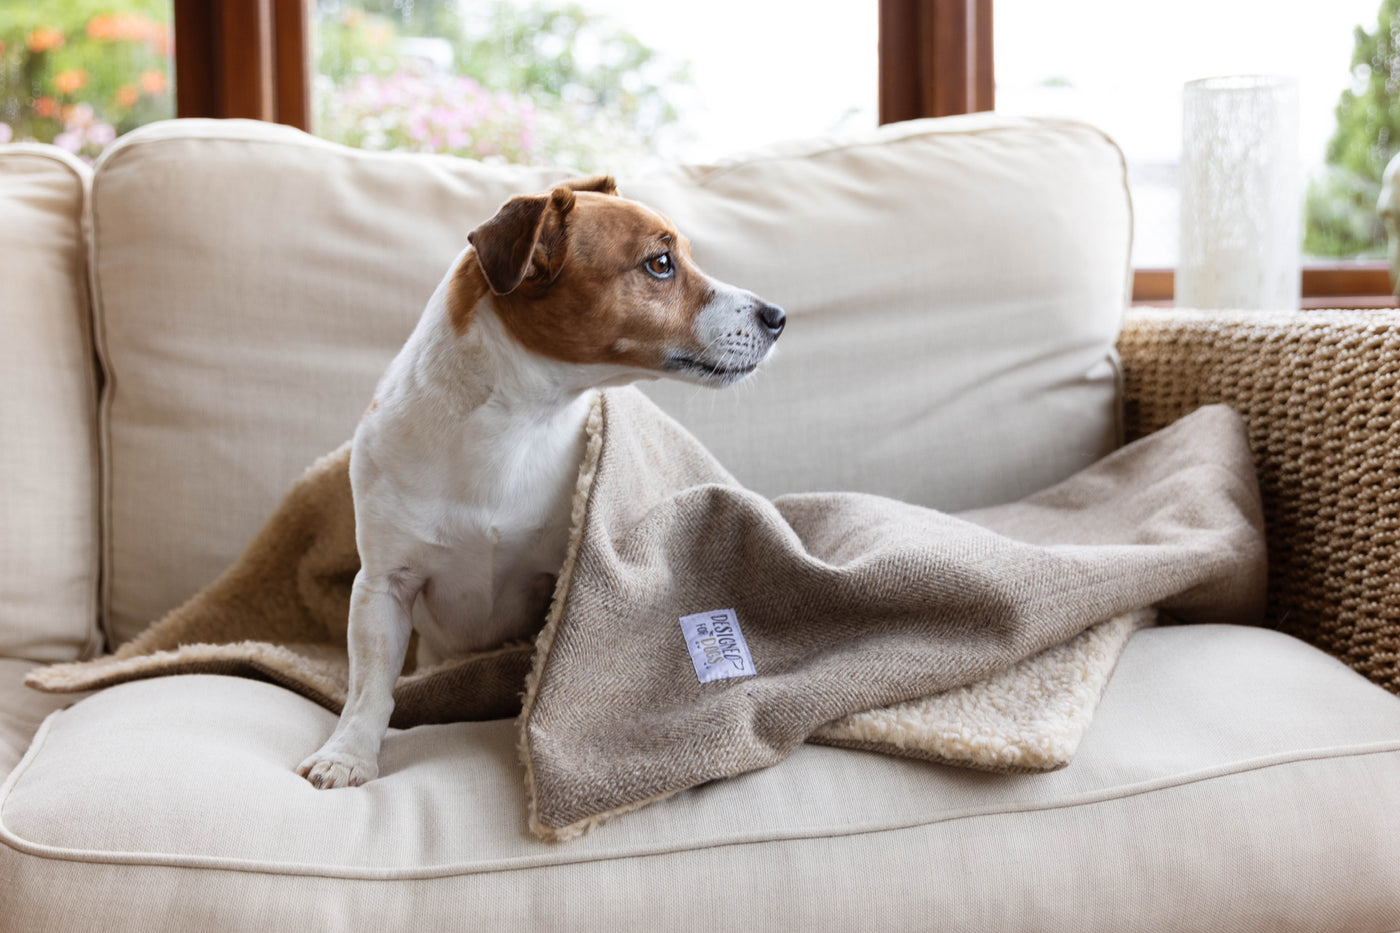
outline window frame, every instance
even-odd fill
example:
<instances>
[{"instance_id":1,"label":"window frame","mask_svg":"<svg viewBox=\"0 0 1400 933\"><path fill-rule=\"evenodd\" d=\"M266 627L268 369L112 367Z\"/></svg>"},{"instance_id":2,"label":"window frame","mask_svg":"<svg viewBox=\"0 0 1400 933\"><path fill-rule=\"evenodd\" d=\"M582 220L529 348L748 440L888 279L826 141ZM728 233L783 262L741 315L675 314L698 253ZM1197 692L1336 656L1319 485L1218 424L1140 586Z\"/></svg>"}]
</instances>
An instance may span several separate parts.
<instances>
[{"instance_id":1,"label":"window frame","mask_svg":"<svg viewBox=\"0 0 1400 933\"><path fill-rule=\"evenodd\" d=\"M992 0L880 0L880 123L920 117L942 116L994 109L994 45L992 33ZM1302 307L1306 309L1331 308L1400 308L1391 287L1388 263L1375 261L1315 261L1305 263L1302 272ZM1171 304L1173 300L1173 269L1139 268L1134 270L1133 302L1147 304Z\"/></svg>"},{"instance_id":2,"label":"window frame","mask_svg":"<svg viewBox=\"0 0 1400 933\"><path fill-rule=\"evenodd\" d=\"M284 123L309 132L311 128L311 64L306 0L173 0L176 84L176 108L178 117L245 118Z\"/></svg>"}]
</instances>

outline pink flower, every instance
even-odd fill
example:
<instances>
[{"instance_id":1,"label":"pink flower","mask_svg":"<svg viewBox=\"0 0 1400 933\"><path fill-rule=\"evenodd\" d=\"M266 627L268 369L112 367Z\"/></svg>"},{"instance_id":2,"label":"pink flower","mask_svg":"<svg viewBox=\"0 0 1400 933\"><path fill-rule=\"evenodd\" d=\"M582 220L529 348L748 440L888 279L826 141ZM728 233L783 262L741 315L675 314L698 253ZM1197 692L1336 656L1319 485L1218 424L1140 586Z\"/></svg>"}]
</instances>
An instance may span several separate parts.
<instances>
[{"instance_id":1,"label":"pink flower","mask_svg":"<svg viewBox=\"0 0 1400 933\"><path fill-rule=\"evenodd\" d=\"M55 136L53 143L57 146L73 154L77 154L80 150L83 142L80 132L70 131L61 133Z\"/></svg>"},{"instance_id":2,"label":"pink flower","mask_svg":"<svg viewBox=\"0 0 1400 933\"><path fill-rule=\"evenodd\" d=\"M13 130L11 126L5 123L0 123L0 145L9 142L13 137Z\"/></svg>"}]
</instances>

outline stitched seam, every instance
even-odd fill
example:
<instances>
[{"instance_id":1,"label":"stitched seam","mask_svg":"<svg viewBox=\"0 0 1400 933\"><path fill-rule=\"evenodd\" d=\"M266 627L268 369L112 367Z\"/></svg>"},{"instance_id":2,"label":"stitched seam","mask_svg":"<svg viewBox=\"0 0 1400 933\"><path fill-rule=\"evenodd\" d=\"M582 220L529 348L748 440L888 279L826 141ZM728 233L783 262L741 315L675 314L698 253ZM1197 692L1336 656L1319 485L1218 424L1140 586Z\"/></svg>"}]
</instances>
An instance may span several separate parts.
<instances>
[{"instance_id":1,"label":"stitched seam","mask_svg":"<svg viewBox=\"0 0 1400 933\"><path fill-rule=\"evenodd\" d=\"M1047 128L1072 128L1090 131L1114 148L1124 166L1123 184L1126 196L1127 190L1125 157L1110 137L1090 124L1068 119L1036 117L1013 117L1010 121L987 126L967 128L933 128L903 136L876 137L844 143L835 143L819 148L800 152L757 155L737 154L732 162L721 161L719 165L709 167L705 174L694 182L700 188L712 181L750 166L763 165L779 162L804 160L864 149L881 148L936 139L952 139ZM1129 236L1131 241L1131 209Z\"/></svg>"},{"instance_id":2,"label":"stitched seam","mask_svg":"<svg viewBox=\"0 0 1400 933\"><path fill-rule=\"evenodd\" d=\"M385 868L317 865L224 857L74 849L28 841L10 829L4 820L4 806L10 794L41 748L60 710L45 719L25 756L0 787L0 842L19 853L49 860L85 862L100 864L248 872L262 874L368 881L418 881L508 871L524 871L622 859L646 858L697 850L741 845L772 844L896 832L963 820L1084 807L1297 763L1400 753L1400 741L1285 753L1092 791L1054 802L995 805L954 813L863 826L830 827L743 836L686 845L637 845L634 849L569 857L516 856L485 864L460 863L412 868Z\"/></svg>"}]
</instances>

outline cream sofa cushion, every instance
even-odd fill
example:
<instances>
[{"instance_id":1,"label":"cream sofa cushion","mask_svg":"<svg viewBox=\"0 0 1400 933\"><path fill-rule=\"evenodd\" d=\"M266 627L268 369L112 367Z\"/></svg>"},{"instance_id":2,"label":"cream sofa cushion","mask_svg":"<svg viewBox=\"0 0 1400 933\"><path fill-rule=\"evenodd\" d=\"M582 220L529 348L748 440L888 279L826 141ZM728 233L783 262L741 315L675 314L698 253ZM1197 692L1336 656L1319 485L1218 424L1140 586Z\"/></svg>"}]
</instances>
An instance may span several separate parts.
<instances>
[{"instance_id":1,"label":"cream sofa cushion","mask_svg":"<svg viewBox=\"0 0 1400 933\"><path fill-rule=\"evenodd\" d=\"M74 659L95 652L101 644L97 620L98 552L95 372L91 345L83 216L90 173L86 166L54 147L19 144L0 147L0 479L0 656L49 661Z\"/></svg>"},{"instance_id":2,"label":"cream sofa cushion","mask_svg":"<svg viewBox=\"0 0 1400 933\"><path fill-rule=\"evenodd\" d=\"M1100 133L1078 124L982 117L891 126L867 139L773 147L719 166L683 168L620 183L627 192L665 209L691 238L701 266L786 306L790 322L776 359L754 383L723 394L686 386L655 391L741 478L765 493L818 488L867 490L948 508L987 504L1048 485L1110 450L1117 438L1116 380L1112 352L1126 289L1129 213L1120 154ZM97 168L93 196L99 349L111 375L101 408L109 496L106 538L109 631L119 643L205 585L238 554L292 480L314 458L350 436L378 378L468 233L512 193L538 189L565 176L554 171L343 149L267 123L186 121L145 127L112 146Z\"/></svg>"},{"instance_id":3,"label":"cream sofa cushion","mask_svg":"<svg viewBox=\"0 0 1400 933\"><path fill-rule=\"evenodd\" d=\"M765 495L853 488L951 511L1006 502L1055 483L1111 450L1118 438L1115 342L1126 303L1131 222L1121 153L1089 126L1059 122L1016 121L981 115L888 126L862 140L797 142L766 148L712 170L682 168L627 184L624 193L658 207L696 238L696 259L711 273L757 291L791 312L775 358L761 376L731 392L714 393L671 381L646 384L644 390L691 429L741 481Z\"/></svg>"},{"instance_id":4,"label":"cream sofa cushion","mask_svg":"<svg viewBox=\"0 0 1400 933\"><path fill-rule=\"evenodd\" d=\"M360 788L317 792L291 769L331 731L333 715L277 686L218 676L165 678L113 687L51 717L0 794L0 876L10 881L6 913L17 930L389 928L454 929L711 930L735 917L754 929L989 930L1392 930L1400 927L1400 701L1318 650L1270 630L1213 625L1146 630L1132 638L1075 760L1059 773L1025 776L986 774L847 750L806 746L773 768L689 791L614 821L571 843L550 845L530 836L514 727L507 721L390 730L378 780Z\"/></svg>"},{"instance_id":5,"label":"cream sofa cushion","mask_svg":"<svg viewBox=\"0 0 1400 933\"><path fill-rule=\"evenodd\" d=\"M31 661L0 656L0 781L21 760L37 730L46 717L55 711L72 704L83 695L44 694L23 685L23 676L35 666Z\"/></svg>"}]
</instances>

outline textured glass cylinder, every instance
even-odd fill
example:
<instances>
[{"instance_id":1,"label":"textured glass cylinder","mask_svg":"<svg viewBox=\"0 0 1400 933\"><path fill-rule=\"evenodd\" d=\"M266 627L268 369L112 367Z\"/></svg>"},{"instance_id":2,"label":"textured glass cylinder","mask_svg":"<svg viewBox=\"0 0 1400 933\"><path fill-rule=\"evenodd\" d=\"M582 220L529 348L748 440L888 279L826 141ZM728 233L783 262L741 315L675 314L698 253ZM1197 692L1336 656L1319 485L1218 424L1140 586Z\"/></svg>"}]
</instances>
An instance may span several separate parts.
<instances>
[{"instance_id":1,"label":"textured glass cylinder","mask_svg":"<svg viewBox=\"0 0 1400 933\"><path fill-rule=\"evenodd\" d=\"M1175 282L1175 302L1180 307L1215 309L1297 309L1300 296L1301 190L1298 85L1295 78L1274 76L1240 76L1202 79L1185 84L1183 107L1183 146L1181 162L1180 256Z\"/></svg>"}]
</instances>

